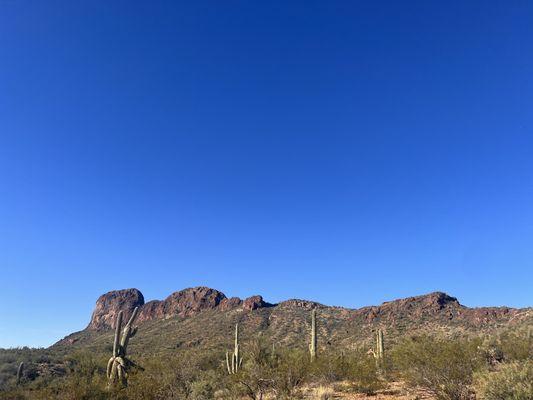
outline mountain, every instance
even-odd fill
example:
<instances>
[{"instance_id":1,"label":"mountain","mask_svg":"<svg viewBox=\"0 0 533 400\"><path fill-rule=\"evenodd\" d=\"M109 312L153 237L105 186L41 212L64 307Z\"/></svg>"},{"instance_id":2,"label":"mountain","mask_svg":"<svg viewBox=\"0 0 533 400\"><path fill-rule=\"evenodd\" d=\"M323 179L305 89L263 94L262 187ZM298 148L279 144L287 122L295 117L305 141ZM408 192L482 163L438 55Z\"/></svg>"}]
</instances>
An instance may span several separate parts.
<instances>
[{"instance_id":1,"label":"mountain","mask_svg":"<svg viewBox=\"0 0 533 400\"><path fill-rule=\"evenodd\" d=\"M304 348L307 341L310 309L317 308L319 337L319 346L334 346L338 348L351 348L370 343L377 327L383 329L387 340L394 341L401 336L422 333L450 335L470 335L495 332L499 330L533 322L533 308L488 307L472 308L461 305L457 299L442 292L438 292L386 302L380 305L353 309L323 305L312 301L293 299L274 304L266 303L259 294L243 300L235 297L228 298L225 294L215 289L204 287L194 287L173 293L165 299L146 302L138 289L127 289L109 292L99 297L87 328L68 336L51 347L66 352L82 348L100 350L108 347L111 342L113 324L119 311L123 311L127 320L136 306L140 308L137 322L140 331L130 345L133 351L145 354L155 354L177 349L225 348L231 343L233 326L236 322L240 323L244 342L260 334L279 345Z\"/></svg>"}]
</instances>

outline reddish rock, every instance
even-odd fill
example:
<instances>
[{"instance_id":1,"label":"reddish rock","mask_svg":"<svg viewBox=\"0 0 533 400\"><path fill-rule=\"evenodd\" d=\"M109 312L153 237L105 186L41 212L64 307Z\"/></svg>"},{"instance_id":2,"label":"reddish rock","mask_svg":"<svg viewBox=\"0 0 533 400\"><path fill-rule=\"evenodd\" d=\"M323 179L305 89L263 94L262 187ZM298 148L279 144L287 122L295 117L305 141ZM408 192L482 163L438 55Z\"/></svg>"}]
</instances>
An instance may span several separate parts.
<instances>
[{"instance_id":1,"label":"reddish rock","mask_svg":"<svg viewBox=\"0 0 533 400\"><path fill-rule=\"evenodd\" d=\"M138 317L136 322L142 322L155 319L162 319L165 317L163 308L162 301L157 300L153 300L146 303L141 309Z\"/></svg>"},{"instance_id":2,"label":"reddish rock","mask_svg":"<svg viewBox=\"0 0 533 400\"><path fill-rule=\"evenodd\" d=\"M296 307L308 309L310 310L314 308L321 307L323 306L321 304L316 302L298 299L291 299L282 302L278 304L279 306L286 307Z\"/></svg>"},{"instance_id":3,"label":"reddish rock","mask_svg":"<svg viewBox=\"0 0 533 400\"><path fill-rule=\"evenodd\" d=\"M176 316L187 317L196 314L201 311L217 307L222 301L226 300L226 296L221 292L205 287L198 287L194 288L190 288L179 291L172 294L163 301L151 301L147 303L141 309L138 321L141 322L149 320L169 318Z\"/></svg>"},{"instance_id":4,"label":"reddish rock","mask_svg":"<svg viewBox=\"0 0 533 400\"><path fill-rule=\"evenodd\" d=\"M119 311L123 311L125 321L129 318L136 307L140 307L144 305L144 298L141 292L136 289L123 289L125 290L112 291L100 296L98 299L89 324L87 329L96 330L100 330L114 327L114 324Z\"/></svg>"},{"instance_id":5,"label":"reddish rock","mask_svg":"<svg viewBox=\"0 0 533 400\"><path fill-rule=\"evenodd\" d=\"M236 297L227 298L221 291L204 287L195 287L173 293L164 300L156 300L145 303L142 293L135 289L118 290L104 294L97 301L88 329L101 330L112 328L119 311L123 311L127 320L135 307L140 307L137 323L178 317L186 318L205 311L214 310L221 313L233 310L247 310L245 317L253 325L261 328L271 326L275 329L283 320L284 316L294 317L314 308L318 308L331 317L331 324L343 325L344 321L349 321L345 335L379 326L393 331L399 327L409 327L429 329L437 327L458 326L477 331L483 329L488 330L501 324L522 320L530 315L521 310L504 307L469 308L460 304L456 298L441 292L437 292L386 302L378 306L372 306L355 309L328 307L312 301L293 299L274 305L265 302L261 296L253 296L243 300ZM65 345L80 346L85 339L75 342L79 338L74 333L59 342ZM269 312L253 312L264 307L275 307Z\"/></svg>"},{"instance_id":6,"label":"reddish rock","mask_svg":"<svg viewBox=\"0 0 533 400\"><path fill-rule=\"evenodd\" d=\"M205 287L195 287L186 289L173 293L168 297L161 304L164 316L172 316L177 315L183 317L191 316L203 310L212 309L218 306L226 297L223 293L217 290Z\"/></svg>"},{"instance_id":7,"label":"reddish rock","mask_svg":"<svg viewBox=\"0 0 533 400\"><path fill-rule=\"evenodd\" d=\"M230 298L226 298L221 301L219 305L219 308L224 311L226 310L233 309L238 307L242 304L242 300L240 298L236 297L232 297Z\"/></svg>"},{"instance_id":8,"label":"reddish rock","mask_svg":"<svg viewBox=\"0 0 533 400\"><path fill-rule=\"evenodd\" d=\"M236 297L228 298L220 291L206 287L195 287L186 289L173 293L163 301L155 300L145 303L142 293L136 289L129 289L110 292L101 296L98 300L89 325L87 329L100 330L112 328L118 312L122 310L127 320L135 307L140 307L139 314L136 321L139 323L147 321L175 317L188 317L203 311L217 308L222 311L233 309L241 306L248 311L272 305L263 300L262 296L253 296L243 301Z\"/></svg>"},{"instance_id":9,"label":"reddish rock","mask_svg":"<svg viewBox=\"0 0 533 400\"><path fill-rule=\"evenodd\" d=\"M255 310L259 308L265 307L270 305L264 301L261 295L256 295L248 298L243 301L243 309L248 310Z\"/></svg>"},{"instance_id":10,"label":"reddish rock","mask_svg":"<svg viewBox=\"0 0 533 400\"><path fill-rule=\"evenodd\" d=\"M258 295L242 300L236 297L228 298L220 291L205 287L194 287L175 292L162 301L156 300L145 303L142 293L136 289L129 289L109 292L99 297L87 329L98 330L113 328L117 313L122 310L127 320L135 307L140 307L137 323L176 317L186 318L207 310L217 310L221 312L237 309L250 311L273 306L265 301ZM337 318L355 321L356 324L368 324L384 326L404 325L409 321L416 321L419 326L427 322L439 323L445 326L451 320L469 327L489 326L519 318L521 311L504 307L469 308L461 305L455 298L441 292L433 293L386 302L378 306L364 307L356 310L336 308L341 311ZM278 312L293 308L302 308L308 310L314 308L333 309L312 301L293 299L282 302L276 306ZM75 343L66 337L62 342L71 345ZM254 317L263 314L257 313Z\"/></svg>"}]
</instances>

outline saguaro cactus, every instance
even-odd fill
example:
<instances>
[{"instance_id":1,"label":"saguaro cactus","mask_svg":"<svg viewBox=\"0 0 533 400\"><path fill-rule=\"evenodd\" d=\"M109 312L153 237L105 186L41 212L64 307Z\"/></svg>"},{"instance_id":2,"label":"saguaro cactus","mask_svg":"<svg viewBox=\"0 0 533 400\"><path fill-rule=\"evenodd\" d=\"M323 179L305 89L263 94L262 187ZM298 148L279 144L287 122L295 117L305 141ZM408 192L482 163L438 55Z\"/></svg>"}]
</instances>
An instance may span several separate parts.
<instances>
[{"instance_id":1,"label":"saguaro cactus","mask_svg":"<svg viewBox=\"0 0 533 400\"><path fill-rule=\"evenodd\" d=\"M311 312L311 337L309 346L309 350L311 359L311 361L315 361L317 354L317 339L316 318L316 308L313 308Z\"/></svg>"},{"instance_id":2,"label":"saguaro cactus","mask_svg":"<svg viewBox=\"0 0 533 400\"><path fill-rule=\"evenodd\" d=\"M116 321L113 349L113 355L109 360L107 366L107 374L109 387L115 386L116 384L120 384L123 386L127 386L127 371L133 364L126 356L127 347L130 339L137 333L137 327L133 327L133 324L138 312L138 306L134 310L121 335L121 331L123 315L122 310L118 313Z\"/></svg>"},{"instance_id":3,"label":"saguaro cactus","mask_svg":"<svg viewBox=\"0 0 533 400\"><path fill-rule=\"evenodd\" d=\"M384 356L384 340L383 331L379 328L376 334L376 345L374 353L374 357L376 358L376 362L380 364L382 363Z\"/></svg>"},{"instance_id":4,"label":"saguaro cactus","mask_svg":"<svg viewBox=\"0 0 533 400\"><path fill-rule=\"evenodd\" d=\"M16 381L18 386L20 384L23 376L24 362L21 362L17 370Z\"/></svg>"},{"instance_id":5,"label":"saguaro cactus","mask_svg":"<svg viewBox=\"0 0 533 400\"><path fill-rule=\"evenodd\" d=\"M242 365L242 357L240 356L239 333L239 325L238 322L235 326L235 331L234 348L233 355L226 351L226 363L227 369L229 374L236 374ZM231 362L230 360L231 357Z\"/></svg>"}]
</instances>

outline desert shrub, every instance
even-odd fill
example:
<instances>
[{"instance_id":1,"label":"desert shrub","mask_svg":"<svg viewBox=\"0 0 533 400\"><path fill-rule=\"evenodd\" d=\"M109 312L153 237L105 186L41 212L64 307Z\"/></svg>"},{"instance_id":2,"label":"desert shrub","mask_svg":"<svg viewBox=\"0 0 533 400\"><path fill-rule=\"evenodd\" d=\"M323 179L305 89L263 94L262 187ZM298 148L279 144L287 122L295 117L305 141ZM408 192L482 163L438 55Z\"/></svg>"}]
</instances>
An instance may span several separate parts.
<instances>
[{"instance_id":1,"label":"desert shrub","mask_svg":"<svg viewBox=\"0 0 533 400\"><path fill-rule=\"evenodd\" d=\"M86 352L79 352L68 357L67 362L68 370L66 376L49 382L42 382L36 381L34 386L41 388L42 398L53 398L65 400L97 400L109 398L110 394L105 389L105 371L104 367L107 360Z\"/></svg>"},{"instance_id":2,"label":"desert shrub","mask_svg":"<svg viewBox=\"0 0 533 400\"><path fill-rule=\"evenodd\" d=\"M329 383L345 379L349 374L350 365L352 364L352 357L342 354L335 354L331 352L327 353L324 352L319 354L319 357L309 365L309 369L310 379L316 382Z\"/></svg>"},{"instance_id":3,"label":"desert shrub","mask_svg":"<svg viewBox=\"0 0 533 400\"><path fill-rule=\"evenodd\" d=\"M350 379L353 389L358 392L370 395L375 394L376 391L383 388L384 384L380 378L380 372L374 359L365 355L360 355L350 367Z\"/></svg>"},{"instance_id":4,"label":"desert shrub","mask_svg":"<svg viewBox=\"0 0 533 400\"><path fill-rule=\"evenodd\" d=\"M334 395L334 390L330 387L324 386L320 386L315 389L314 398L317 400L329 400L333 399Z\"/></svg>"},{"instance_id":5,"label":"desert shrub","mask_svg":"<svg viewBox=\"0 0 533 400\"><path fill-rule=\"evenodd\" d=\"M21 392L11 391L9 392L5 391L0 391L0 400L29 400L30 398L25 395L25 394Z\"/></svg>"},{"instance_id":6,"label":"desert shrub","mask_svg":"<svg viewBox=\"0 0 533 400\"><path fill-rule=\"evenodd\" d=\"M105 371L107 363L107 359L103 356L96 356L93 354L86 352L77 352L68 357L66 361L68 368L69 375L79 378L89 380L96 375L103 374Z\"/></svg>"},{"instance_id":7,"label":"desert shrub","mask_svg":"<svg viewBox=\"0 0 533 400\"><path fill-rule=\"evenodd\" d=\"M475 387L478 398L484 400L529 400L533 399L533 359L527 361L515 362L499 365L496 371L485 371L477 373L475 377Z\"/></svg>"},{"instance_id":8,"label":"desert shrub","mask_svg":"<svg viewBox=\"0 0 533 400\"><path fill-rule=\"evenodd\" d=\"M394 348L392 352L393 363L405 380L407 384L414 387L419 386L434 394L437 399L448 400L459 400L468 399L471 394L469 387L472 381L473 372L481 363L477 350L479 346L479 341L440 339L423 336L405 340Z\"/></svg>"},{"instance_id":9,"label":"desert shrub","mask_svg":"<svg viewBox=\"0 0 533 400\"><path fill-rule=\"evenodd\" d=\"M345 352L341 354L329 353L321 353L317 360L310 365L310 380L314 382L330 383L341 381L347 381L352 391L368 394L372 394L384 386L380 378L381 373L376 364L375 359L359 349L351 352Z\"/></svg>"},{"instance_id":10,"label":"desert shrub","mask_svg":"<svg viewBox=\"0 0 533 400\"><path fill-rule=\"evenodd\" d=\"M285 399L294 398L309 375L310 367L309 356L307 352L286 349L273 352L268 341L263 338L259 338L248 344L243 368L237 374L228 376L226 380L226 394L231 398L239 398L243 396L253 400L263 399L269 392L277 399Z\"/></svg>"},{"instance_id":11,"label":"desert shrub","mask_svg":"<svg viewBox=\"0 0 533 400\"><path fill-rule=\"evenodd\" d=\"M215 391L223 386L224 379L223 372L219 365L213 366L211 355L206 356L190 353L172 357L166 357L160 356L142 360L143 370L131 371L128 387L122 392L126 393L128 399L135 400L170 400L177 399L181 400L188 399L196 400L211 399Z\"/></svg>"},{"instance_id":12,"label":"desert shrub","mask_svg":"<svg viewBox=\"0 0 533 400\"><path fill-rule=\"evenodd\" d=\"M253 400L260 399L269 391L272 390L273 384L272 372L276 361L268 346L266 341L262 338L257 338L251 342L247 349L247 353L246 361L241 371L237 374L230 377L230 382L234 387L233 394L239 393L240 388L242 394Z\"/></svg>"},{"instance_id":13,"label":"desert shrub","mask_svg":"<svg viewBox=\"0 0 533 400\"><path fill-rule=\"evenodd\" d=\"M309 377L310 367L309 355L307 351L293 350L285 350L278 354L275 362L272 366L272 373L271 375L273 391L278 399L285 399L292 398L297 395L297 392Z\"/></svg>"},{"instance_id":14,"label":"desert shrub","mask_svg":"<svg viewBox=\"0 0 533 400\"><path fill-rule=\"evenodd\" d=\"M191 400L209 400L213 398L214 390L213 386L209 380L197 380L199 381L192 382L190 388L190 396L189 396Z\"/></svg>"},{"instance_id":15,"label":"desert shrub","mask_svg":"<svg viewBox=\"0 0 533 400\"><path fill-rule=\"evenodd\" d=\"M512 360L521 361L531 359L533 358L533 338L529 329L525 327L519 330L508 330L497 337L497 346L503 354L504 361L514 361Z\"/></svg>"},{"instance_id":16,"label":"desert shrub","mask_svg":"<svg viewBox=\"0 0 533 400\"><path fill-rule=\"evenodd\" d=\"M486 365L488 367L493 367L504 360L505 357L502 349L501 342L495 337L486 337L478 348L479 355Z\"/></svg>"},{"instance_id":17,"label":"desert shrub","mask_svg":"<svg viewBox=\"0 0 533 400\"><path fill-rule=\"evenodd\" d=\"M38 364L52 364L60 361L55 354L53 357L51 351L47 349L22 347L23 348L0 349L0 391L5 391L13 387L18 366L23 361L25 365L24 376L24 382L27 383L38 377L36 366Z\"/></svg>"}]
</instances>

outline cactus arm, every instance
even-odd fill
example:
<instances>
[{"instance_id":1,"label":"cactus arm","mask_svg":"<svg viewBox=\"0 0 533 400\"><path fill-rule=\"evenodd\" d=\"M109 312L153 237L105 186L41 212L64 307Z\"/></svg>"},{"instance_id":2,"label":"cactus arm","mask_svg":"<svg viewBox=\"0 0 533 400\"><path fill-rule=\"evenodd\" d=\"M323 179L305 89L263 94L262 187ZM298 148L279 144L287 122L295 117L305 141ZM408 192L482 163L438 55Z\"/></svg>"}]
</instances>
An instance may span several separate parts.
<instances>
[{"instance_id":1,"label":"cactus arm","mask_svg":"<svg viewBox=\"0 0 533 400\"><path fill-rule=\"evenodd\" d=\"M117 369L119 364L117 362L113 362L112 365L109 380L110 385L114 384L116 381L117 376L118 372Z\"/></svg>"},{"instance_id":2,"label":"cactus arm","mask_svg":"<svg viewBox=\"0 0 533 400\"><path fill-rule=\"evenodd\" d=\"M114 357L111 357L108 362L107 365L106 371L106 375L108 379L111 377L111 372L114 361Z\"/></svg>"},{"instance_id":3,"label":"cactus arm","mask_svg":"<svg viewBox=\"0 0 533 400\"><path fill-rule=\"evenodd\" d=\"M113 356L115 357L119 355L120 334L120 331L122 323L122 319L123 315L122 311L119 311L116 321L114 341L113 348Z\"/></svg>"},{"instance_id":4,"label":"cactus arm","mask_svg":"<svg viewBox=\"0 0 533 400\"><path fill-rule=\"evenodd\" d=\"M24 366L24 362L21 362L17 370L17 384L21 384L20 383L22 379Z\"/></svg>"},{"instance_id":5,"label":"cactus arm","mask_svg":"<svg viewBox=\"0 0 533 400\"><path fill-rule=\"evenodd\" d=\"M229 359L229 352L226 352L226 364L229 375L230 374L232 373Z\"/></svg>"},{"instance_id":6,"label":"cactus arm","mask_svg":"<svg viewBox=\"0 0 533 400\"><path fill-rule=\"evenodd\" d=\"M117 369L117 373L118 381L122 383L124 383L124 372L122 367L120 366L118 366Z\"/></svg>"},{"instance_id":7,"label":"cactus arm","mask_svg":"<svg viewBox=\"0 0 533 400\"><path fill-rule=\"evenodd\" d=\"M126 352L127 346L131 337L136 333L136 329L132 326L137 316L138 312L138 308L137 306L134 310L123 331L120 346L121 344L122 352L122 356L126 356Z\"/></svg>"}]
</instances>

